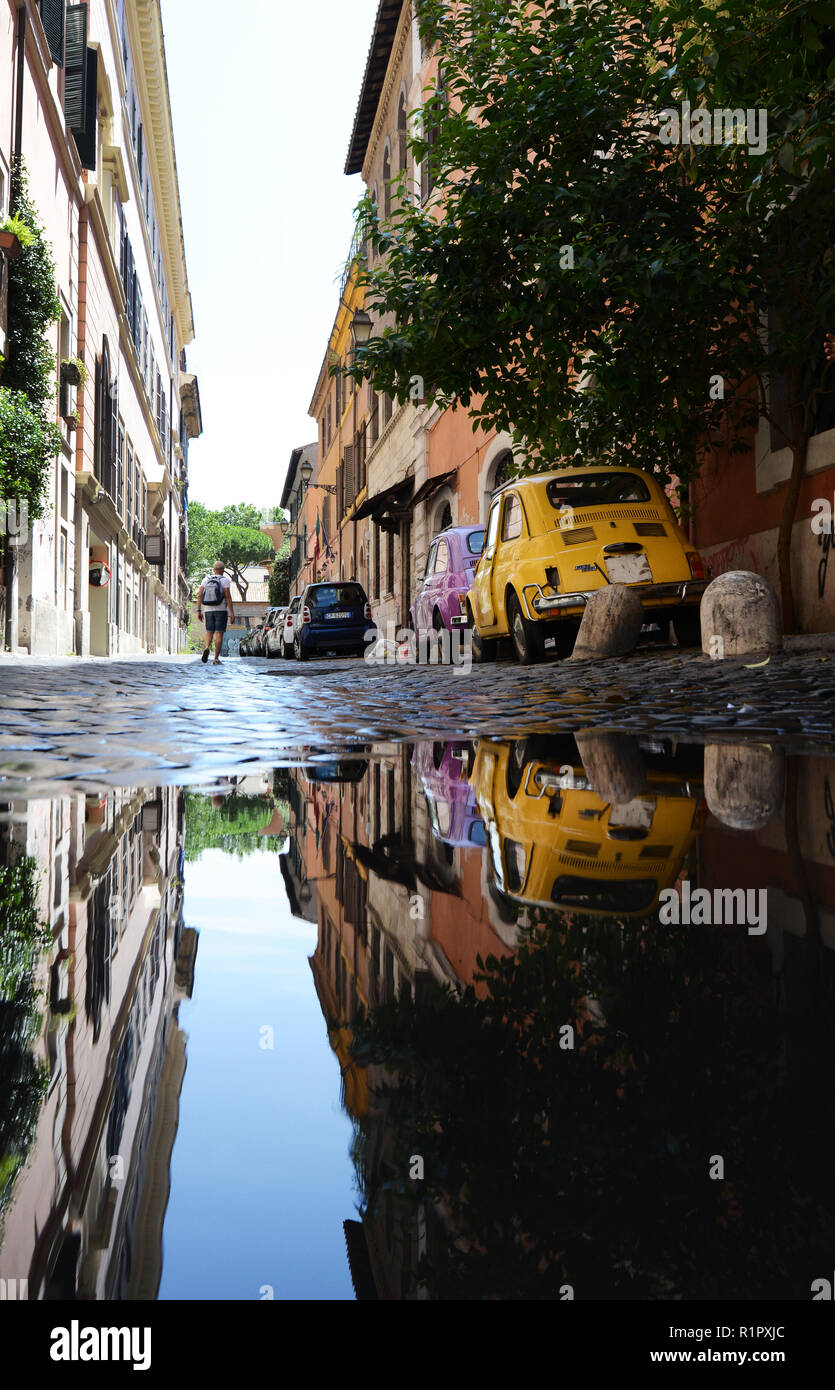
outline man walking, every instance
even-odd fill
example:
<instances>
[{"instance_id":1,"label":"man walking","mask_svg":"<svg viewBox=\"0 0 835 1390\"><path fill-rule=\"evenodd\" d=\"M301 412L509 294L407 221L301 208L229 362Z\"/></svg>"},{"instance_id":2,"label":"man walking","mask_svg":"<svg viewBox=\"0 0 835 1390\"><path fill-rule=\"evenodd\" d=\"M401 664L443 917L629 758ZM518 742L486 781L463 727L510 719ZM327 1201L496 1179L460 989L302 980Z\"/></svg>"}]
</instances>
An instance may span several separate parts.
<instances>
[{"instance_id":1,"label":"man walking","mask_svg":"<svg viewBox=\"0 0 835 1390\"><path fill-rule=\"evenodd\" d=\"M235 617L231 592L231 579L226 575L224 563L219 561L214 564L213 573L203 580L197 598L197 619L202 622L205 611L206 643L201 659L204 664L209 658L213 637L215 646L214 665L219 664L224 635L229 621L234 622Z\"/></svg>"}]
</instances>

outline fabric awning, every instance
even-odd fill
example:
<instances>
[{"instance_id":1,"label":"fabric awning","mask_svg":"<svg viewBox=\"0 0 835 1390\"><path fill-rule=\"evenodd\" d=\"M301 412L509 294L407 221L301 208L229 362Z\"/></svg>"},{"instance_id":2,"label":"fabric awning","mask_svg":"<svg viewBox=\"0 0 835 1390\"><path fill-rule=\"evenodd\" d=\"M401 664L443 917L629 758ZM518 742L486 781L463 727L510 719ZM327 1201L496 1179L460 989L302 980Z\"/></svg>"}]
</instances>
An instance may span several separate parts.
<instances>
[{"instance_id":1,"label":"fabric awning","mask_svg":"<svg viewBox=\"0 0 835 1390\"><path fill-rule=\"evenodd\" d=\"M411 500L409 505L413 508L433 495L442 488L451 484L457 476L457 470L451 470L443 474L428 479L421 487Z\"/></svg>"},{"instance_id":2,"label":"fabric awning","mask_svg":"<svg viewBox=\"0 0 835 1390\"><path fill-rule=\"evenodd\" d=\"M414 478L410 476L397 484L367 499L354 513L353 520L360 520L370 516L376 520L389 513L399 513L407 509L411 504L409 500L410 494L414 486Z\"/></svg>"}]
</instances>

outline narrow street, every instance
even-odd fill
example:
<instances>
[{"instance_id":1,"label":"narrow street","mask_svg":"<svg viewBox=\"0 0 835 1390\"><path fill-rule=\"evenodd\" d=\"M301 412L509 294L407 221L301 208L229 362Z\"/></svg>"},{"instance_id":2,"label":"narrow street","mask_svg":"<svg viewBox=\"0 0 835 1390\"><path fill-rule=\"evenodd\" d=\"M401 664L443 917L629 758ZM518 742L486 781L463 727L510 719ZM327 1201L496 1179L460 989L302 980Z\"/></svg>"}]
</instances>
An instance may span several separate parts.
<instances>
[{"instance_id":1,"label":"narrow street","mask_svg":"<svg viewBox=\"0 0 835 1390\"><path fill-rule=\"evenodd\" d=\"M4 778L24 777L39 786L66 779L81 786L114 785L126 780L196 781L265 761L269 766L318 750L364 748L377 742L464 738L601 728L700 740L739 733L746 739L773 739L797 747L835 743L835 640L799 639L767 662L713 661L701 654L666 648L606 662L604 675L595 662L563 662L523 669L509 659L464 671L448 666L369 665L357 659L322 658L308 664L228 658L216 670L193 657L99 661L3 660L0 665L3 712L0 761Z\"/></svg>"}]
</instances>

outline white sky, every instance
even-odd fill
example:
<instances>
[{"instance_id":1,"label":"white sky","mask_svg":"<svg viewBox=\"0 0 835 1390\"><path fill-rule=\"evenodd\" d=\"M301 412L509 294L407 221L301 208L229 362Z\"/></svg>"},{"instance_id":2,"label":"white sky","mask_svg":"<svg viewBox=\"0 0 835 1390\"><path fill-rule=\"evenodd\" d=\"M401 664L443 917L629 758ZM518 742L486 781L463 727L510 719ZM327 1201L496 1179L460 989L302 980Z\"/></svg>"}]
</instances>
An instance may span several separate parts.
<instances>
[{"instance_id":1,"label":"white sky","mask_svg":"<svg viewBox=\"0 0 835 1390\"><path fill-rule=\"evenodd\" d=\"M343 172L378 0L237 0L161 0L195 336L187 351L189 369L198 375L205 434L190 447L190 497L214 508L242 500L264 506L278 503L291 450L316 438L317 428L307 413L338 305L339 282L353 234L353 210L363 191L360 176L346 177Z\"/></svg>"}]
</instances>

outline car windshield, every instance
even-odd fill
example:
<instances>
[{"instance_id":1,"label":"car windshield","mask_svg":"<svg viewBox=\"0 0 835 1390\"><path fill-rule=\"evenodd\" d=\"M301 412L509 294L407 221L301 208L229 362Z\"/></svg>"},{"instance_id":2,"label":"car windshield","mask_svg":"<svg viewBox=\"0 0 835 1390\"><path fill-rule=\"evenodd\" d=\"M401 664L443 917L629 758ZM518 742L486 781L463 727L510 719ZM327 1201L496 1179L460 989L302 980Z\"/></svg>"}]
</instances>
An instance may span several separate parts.
<instances>
[{"instance_id":1,"label":"car windshield","mask_svg":"<svg viewBox=\"0 0 835 1390\"><path fill-rule=\"evenodd\" d=\"M470 554L474 556L479 556L483 550L485 532L483 528L469 534L467 538L467 548Z\"/></svg>"},{"instance_id":2,"label":"car windshield","mask_svg":"<svg viewBox=\"0 0 835 1390\"><path fill-rule=\"evenodd\" d=\"M310 590L307 601L310 607L317 610L327 610L335 608L342 608L347 609L362 605L365 601L365 595L360 585L348 583L323 586L319 588Z\"/></svg>"},{"instance_id":3,"label":"car windshield","mask_svg":"<svg viewBox=\"0 0 835 1390\"><path fill-rule=\"evenodd\" d=\"M650 501L650 492L644 480L634 475L592 471L551 479L546 486L546 493L552 506L558 511L567 505L576 508L599 505Z\"/></svg>"}]
</instances>

